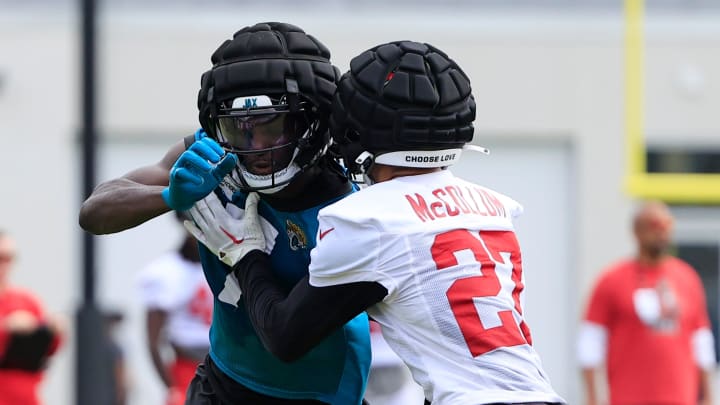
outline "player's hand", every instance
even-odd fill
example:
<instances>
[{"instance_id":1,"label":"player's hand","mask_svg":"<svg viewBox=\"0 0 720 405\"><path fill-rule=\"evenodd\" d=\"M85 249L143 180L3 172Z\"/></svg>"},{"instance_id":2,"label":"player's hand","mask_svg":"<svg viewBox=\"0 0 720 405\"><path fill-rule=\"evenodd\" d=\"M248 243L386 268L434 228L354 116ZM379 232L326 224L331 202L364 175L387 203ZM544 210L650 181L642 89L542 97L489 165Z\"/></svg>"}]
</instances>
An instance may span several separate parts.
<instances>
[{"instance_id":1,"label":"player's hand","mask_svg":"<svg viewBox=\"0 0 720 405\"><path fill-rule=\"evenodd\" d=\"M204 137L193 143L187 150L182 153L171 169L169 186L162 191L163 200L172 210L184 211L188 209L197 201L211 193L220 183L225 176L230 173L237 163L237 157L233 154L226 153L220 145L212 138Z\"/></svg>"},{"instance_id":2,"label":"player's hand","mask_svg":"<svg viewBox=\"0 0 720 405\"><path fill-rule=\"evenodd\" d=\"M184 225L192 235L219 258L222 262L232 267L248 253L253 250L265 251L266 247L265 236L262 229L260 216L257 211L259 196L256 192L251 192L246 199L244 214L240 219L233 218L227 211L217 196L213 192L193 205L188 212L193 221L184 220Z\"/></svg>"},{"instance_id":3,"label":"player's hand","mask_svg":"<svg viewBox=\"0 0 720 405\"><path fill-rule=\"evenodd\" d=\"M40 325L39 319L31 312L24 310L17 310L10 313L4 320L4 328L13 333L28 334L36 330Z\"/></svg>"}]
</instances>

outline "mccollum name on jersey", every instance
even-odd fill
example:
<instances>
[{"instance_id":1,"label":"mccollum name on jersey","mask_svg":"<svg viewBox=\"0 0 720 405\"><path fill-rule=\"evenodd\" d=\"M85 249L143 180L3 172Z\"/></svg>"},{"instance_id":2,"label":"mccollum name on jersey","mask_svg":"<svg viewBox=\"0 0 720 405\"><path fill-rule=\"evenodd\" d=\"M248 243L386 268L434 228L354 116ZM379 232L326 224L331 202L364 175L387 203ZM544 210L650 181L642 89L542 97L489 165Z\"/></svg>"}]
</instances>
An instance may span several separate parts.
<instances>
[{"instance_id":1,"label":"mccollum name on jersey","mask_svg":"<svg viewBox=\"0 0 720 405\"><path fill-rule=\"evenodd\" d=\"M472 214L484 216L498 216L507 217L508 212L495 194L479 187L460 187L452 185L433 190L430 195L422 195L418 193L404 195L416 214L423 222L449 216L457 216L463 214Z\"/></svg>"}]
</instances>

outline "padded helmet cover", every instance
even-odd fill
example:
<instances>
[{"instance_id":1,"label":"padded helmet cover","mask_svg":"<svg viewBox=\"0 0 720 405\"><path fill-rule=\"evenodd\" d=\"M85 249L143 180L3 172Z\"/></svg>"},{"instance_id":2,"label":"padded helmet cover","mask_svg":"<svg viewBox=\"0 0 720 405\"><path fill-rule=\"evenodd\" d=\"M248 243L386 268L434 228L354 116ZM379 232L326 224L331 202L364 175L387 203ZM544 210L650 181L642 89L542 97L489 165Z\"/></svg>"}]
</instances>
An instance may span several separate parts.
<instances>
[{"instance_id":1,"label":"padded helmet cover","mask_svg":"<svg viewBox=\"0 0 720 405\"><path fill-rule=\"evenodd\" d=\"M211 136L215 136L215 126L210 123L216 116L219 102L241 96L260 95L299 95L302 100L309 101L316 109L328 114L339 73L338 69L330 63L330 52L326 46L300 28L290 24L274 22L268 22L246 27L235 33L231 40L226 40L212 55L213 68L202 75L198 101L200 123Z\"/></svg>"},{"instance_id":2,"label":"padded helmet cover","mask_svg":"<svg viewBox=\"0 0 720 405\"><path fill-rule=\"evenodd\" d=\"M335 97L330 122L331 137L340 145L355 151L363 149L373 153L392 151L425 150L435 150L459 148L472 140L476 107L468 77L455 62L443 52L428 44L409 41L397 41L377 46L352 59L349 71L341 77Z\"/></svg>"}]
</instances>

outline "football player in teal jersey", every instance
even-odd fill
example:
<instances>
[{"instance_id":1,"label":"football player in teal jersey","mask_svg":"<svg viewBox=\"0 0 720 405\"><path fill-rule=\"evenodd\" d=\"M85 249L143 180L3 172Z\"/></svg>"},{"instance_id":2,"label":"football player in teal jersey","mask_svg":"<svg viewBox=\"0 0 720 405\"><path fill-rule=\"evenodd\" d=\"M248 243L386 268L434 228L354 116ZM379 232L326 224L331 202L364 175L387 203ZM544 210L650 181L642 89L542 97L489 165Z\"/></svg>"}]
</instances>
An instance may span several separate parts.
<instances>
[{"instance_id":1,"label":"football player in teal jersey","mask_svg":"<svg viewBox=\"0 0 720 405\"><path fill-rule=\"evenodd\" d=\"M329 109L339 75L338 69L330 63L330 52L322 43L296 26L280 23L262 23L242 29L218 48L211 57L213 67L202 75L198 104L202 129L174 145L160 162L133 170L123 176L100 184L83 204L80 213L80 225L93 234L115 233L133 227L170 210L185 211L212 192L227 205L229 215L242 216L248 194L260 195L258 208L265 237L264 245L277 276L288 289L306 276L318 226L317 214L320 209L356 191L339 165L326 154L329 144L328 127ZM241 298L242 293L232 269L201 245L201 256L204 272L216 300L210 335L210 352L188 389L187 405L254 404L361 404L370 364L369 327L365 313L355 317L333 333L313 350L291 362L282 361L266 350L253 328ZM239 245L250 241L230 240ZM323 316L321 307L316 315Z\"/></svg>"},{"instance_id":2,"label":"football player in teal jersey","mask_svg":"<svg viewBox=\"0 0 720 405\"><path fill-rule=\"evenodd\" d=\"M458 161L464 150L486 150L469 144L473 139L476 108L469 77L447 54L432 45L411 41L395 41L374 46L351 60L349 71L340 79L332 107L330 130L349 173L365 178L366 188L318 211L317 241L307 275L290 290L277 277L268 250L265 227L256 214L264 209L256 192L248 196L242 217L234 215L213 193L195 204L188 212L192 219L184 224L202 244L233 268L248 315L263 344L278 357L289 361L304 358L349 320L367 311L380 326L388 344L405 363L425 394L427 405L558 405L566 403L553 389L533 345L521 305L524 291L522 257L513 222L522 212L522 206L512 198L454 175L448 167ZM321 307L324 315L308 323Z\"/></svg>"}]
</instances>

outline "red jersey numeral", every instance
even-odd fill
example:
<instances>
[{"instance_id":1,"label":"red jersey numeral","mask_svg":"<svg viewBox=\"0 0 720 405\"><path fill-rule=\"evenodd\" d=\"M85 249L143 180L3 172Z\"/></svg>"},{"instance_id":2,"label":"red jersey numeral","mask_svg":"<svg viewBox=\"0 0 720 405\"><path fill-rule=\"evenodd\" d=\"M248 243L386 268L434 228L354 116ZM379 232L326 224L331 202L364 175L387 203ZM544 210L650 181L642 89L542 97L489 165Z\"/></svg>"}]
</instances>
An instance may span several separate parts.
<instances>
[{"instance_id":1,"label":"red jersey numeral","mask_svg":"<svg viewBox=\"0 0 720 405\"><path fill-rule=\"evenodd\" d=\"M207 288L200 287L195 292L189 304L189 311L192 315L201 319L203 323L209 326L211 324L212 320L213 303L210 297L211 293Z\"/></svg>"},{"instance_id":2,"label":"red jersey numeral","mask_svg":"<svg viewBox=\"0 0 720 405\"><path fill-rule=\"evenodd\" d=\"M497 264L511 266L512 272L514 309L521 315L520 294L524 287L522 283L522 268L520 250L514 231L480 231L477 238L467 230L455 230L436 235L432 248L432 256L439 271L459 264L454 253L469 249L480 266L480 275L460 278L453 282L446 293L451 308L471 354L475 357L501 347L531 344L531 337L527 326L523 320L518 326L511 310L501 310L497 314L501 322L500 326L488 328L484 327L476 309L474 298L491 297L497 296L501 292L502 286L496 274ZM509 255L508 260L501 254Z\"/></svg>"}]
</instances>

